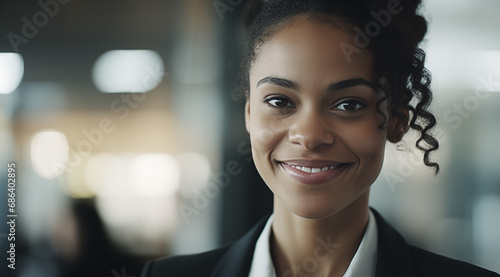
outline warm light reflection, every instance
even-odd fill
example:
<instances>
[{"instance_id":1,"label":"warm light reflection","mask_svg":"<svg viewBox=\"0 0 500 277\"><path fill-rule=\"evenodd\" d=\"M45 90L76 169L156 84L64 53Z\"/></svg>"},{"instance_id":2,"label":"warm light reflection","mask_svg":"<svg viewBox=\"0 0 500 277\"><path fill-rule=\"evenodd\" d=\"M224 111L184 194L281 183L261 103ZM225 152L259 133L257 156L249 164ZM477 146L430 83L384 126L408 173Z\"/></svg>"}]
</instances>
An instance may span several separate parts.
<instances>
[{"instance_id":1,"label":"warm light reflection","mask_svg":"<svg viewBox=\"0 0 500 277\"><path fill-rule=\"evenodd\" d=\"M152 250L163 251L165 246L158 242L164 241L165 236L170 234L175 230L177 219L177 205L175 193L179 183L179 167L176 160L172 156L163 153L129 154L116 155L107 153L103 153L92 156L85 165L84 183L96 194L96 203L98 211L110 233L117 244L138 253Z\"/></svg>"},{"instance_id":2,"label":"warm light reflection","mask_svg":"<svg viewBox=\"0 0 500 277\"><path fill-rule=\"evenodd\" d=\"M84 180L84 167L78 167L64 175L65 179L62 183L62 186L66 194L72 198L78 199L91 198L95 197L95 193L90 189L88 184Z\"/></svg>"},{"instance_id":3,"label":"warm light reflection","mask_svg":"<svg viewBox=\"0 0 500 277\"><path fill-rule=\"evenodd\" d=\"M192 152L190 153L184 153L178 156L177 159L179 163L180 168L181 180L181 188L180 186L181 193L188 195L192 193L192 189L200 186L207 183L209 179L211 171L210 163L206 156L199 153Z\"/></svg>"},{"instance_id":4,"label":"warm light reflection","mask_svg":"<svg viewBox=\"0 0 500 277\"><path fill-rule=\"evenodd\" d=\"M160 198L153 198L137 195L118 192L117 195L96 198L96 206L100 215L115 243L136 253L140 253L151 252L152 249L162 252L166 247L163 243L166 237L172 236L177 224L177 204L175 196Z\"/></svg>"},{"instance_id":5,"label":"warm light reflection","mask_svg":"<svg viewBox=\"0 0 500 277\"><path fill-rule=\"evenodd\" d=\"M136 155L128 154L119 156L107 153L103 153L91 157L85 166L84 181L89 189L98 196L105 197L115 196L119 193L124 193L134 195L138 193L143 196L156 198L160 198L171 195L177 191L180 180L180 171L178 163L176 159L168 154L158 153L151 153Z\"/></svg>"},{"instance_id":6,"label":"warm light reflection","mask_svg":"<svg viewBox=\"0 0 500 277\"><path fill-rule=\"evenodd\" d=\"M21 55L16 53L0 53L0 94L5 94L12 93L18 86L22 79L24 72L24 64L23 59Z\"/></svg>"},{"instance_id":7,"label":"warm light reflection","mask_svg":"<svg viewBox=\"0 0 500 277\"><path fill-rule=\"evenodd\" d=\"M130 165L130 179L135 189L144 195L152 197L161 197L173 194L178 189L180 175L179 172L179 167L177 161L172 156L165 154L144 154L135 158Z\"/></svg>"},{"instance_id":8,"label":"warm light reflection","mask_svg":"<svg viewBox=\"0 0 500 277\"><path fill-rule=\"evenodd\" d=\"M164 67L163 62L159 54L150 50L111 50L101 55L97 60L92 71L92 77L95 85L101 92L110 93L145 92L152 90L161 82L164 75Z\"/></svg>"},{"instance_id":9,"label":"warm light reflection","mask_svg":"<svg viewBox=\"0 0 500 277\"><path fill-rule=\"evenodd\" d=\"M105 153L101 153L94 156L90 158L85 167L84 180L87 186L91 191L97 195L101 195L105 194L108 185L122 182L122 176L127 173L126 169L124 167L124 159L119 157L115 155Z\"/></svg>"},{"instance_id":10,"label":"warm light reflection","mask_svg":"<svg viewBox=\"0 0 500 277\"><path fill-rule=\"evenodd\" d=\"M66 166L68 158L68 149L69 149L67 140L64 134L58 131L52 130L48 130L46 131L42 131L34 135L31 141L31 162L36 173L42 177L48 179L53 179L60 175L64 170Z\"/></svg>"}]
</instances>

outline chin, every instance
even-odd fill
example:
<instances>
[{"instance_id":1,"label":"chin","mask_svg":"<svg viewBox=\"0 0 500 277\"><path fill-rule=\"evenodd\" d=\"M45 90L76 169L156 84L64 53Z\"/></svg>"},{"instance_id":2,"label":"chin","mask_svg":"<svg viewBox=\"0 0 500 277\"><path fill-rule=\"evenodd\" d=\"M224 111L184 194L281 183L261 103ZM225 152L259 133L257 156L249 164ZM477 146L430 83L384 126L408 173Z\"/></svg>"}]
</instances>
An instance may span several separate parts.
<instances>
[{"instance_id":1,"label":"chin","mask_svg":"<svg viewBox=\"0 0 500 277\"><path fill-rule=\"evenodd\" d=\"M340 214L349 217L365 207L369 196L369 186L368 189L361 190L357 193L353 192L347 193L337 192L318 192L307 196L303 193L286 193L281 197L277 197L279 202L290 212L295 215L306 219L319 220L325 219Z\"/></svg>"},{"instance_id":2,"label":"chin","mask_svg":"<svg viewBox=\"0 0 500 277\"><path fill-rule=\"evenodd\" d=\"M322 203L322 201L311 201L313 200L305 201L298 201L288 206L290 211L294 214L300 217L313 220L321 220L332 216L336 214L344 208L339 205L335 205L334 200L333 202L331 198L327 203Z\"/></svg>"},{"instance_id":3,"label":"chin","mask_svg":"<svg viewBox=\"0 0 500 277\"><path fill-rule=\"evenodd\" d=\"M339 211L333 211L313 210L300 210L298 211L292 211L295 215L305 219L316 220L321 220L326 219L336 214Z\"/></svg>"}]
</instances>

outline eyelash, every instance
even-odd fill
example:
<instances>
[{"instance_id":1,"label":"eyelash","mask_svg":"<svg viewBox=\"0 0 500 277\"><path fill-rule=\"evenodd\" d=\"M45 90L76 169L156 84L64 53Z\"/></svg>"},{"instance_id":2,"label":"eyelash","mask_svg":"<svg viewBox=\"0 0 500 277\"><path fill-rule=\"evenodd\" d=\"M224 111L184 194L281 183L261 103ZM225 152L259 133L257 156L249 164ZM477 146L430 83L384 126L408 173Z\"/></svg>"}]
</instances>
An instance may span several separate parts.
<instances>
[{"instance_id":1,"label":"eyelash","mask_svg":"<svg viewBox=\"0 0 500 277\"><path fill-rule=\"evenodd\" d=\"M296 107L295 106L291 100L286 97L280 96L273 96L265 98L263 102L267 104L270 107L274 109L282 110L292 108ZM364 108L367 105L359 100L349 99L341 102L332 106L332 109L337 110L348 113L352 113ZM353 110L339 109L340 106L346 104L355 104L356 108ZM286 102L287 106L277 106L276 104L272 104L273 101L281 101ZM287 105L291 103L291 106Z\"/></svg>"},{"instance_id":2,"label":"eyelash","mask_svg":"<svg viewBox=\"0 0 500 277\"><path fill-rule=\"evenodd\" d=\"M291 100L285 97L279 96L272 96L264 99L264 103L265 103L270 107L276 109L284 109L291 108L295 107L295 106ZM287 103L287 104L291 104L293 106L278 106L271 103L273 101L283 101Z\"/></svg>"},{"instance_id":3,"label":"eyelash","mask_svg":"<svg viewBox=\"0 0 500 277\"><path fill-rule=\"evenodd\" d=\"M363 102L362 102L358 100L351 99L343 101L337 105L333 106L335 109L340 110L344 112L352 113L358 111L366 106ZM349 110L337 108L345 104L355 104L357 108L353 110Z\"/></svg>"}]
</instances>

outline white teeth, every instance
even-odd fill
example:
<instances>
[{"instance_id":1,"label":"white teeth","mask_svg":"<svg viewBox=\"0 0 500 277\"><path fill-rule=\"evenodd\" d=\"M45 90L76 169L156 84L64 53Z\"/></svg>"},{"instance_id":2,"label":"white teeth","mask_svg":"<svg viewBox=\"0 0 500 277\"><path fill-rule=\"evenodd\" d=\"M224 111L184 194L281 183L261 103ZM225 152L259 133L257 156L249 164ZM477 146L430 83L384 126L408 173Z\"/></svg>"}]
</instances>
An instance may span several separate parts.
<instances>
[{"instance_id":1,"label":"white teeth","mask_svg":"<svg viewBox=\"0 0 500 277\"><path fill-rule=\"evenodd\" d=\"M316 173L328 170L336 169L335 168L339 166L327 166L320 168L316 168L304 167L293 165L289 165L292 167L307 173Z\"/></svg>"}]
</instances>

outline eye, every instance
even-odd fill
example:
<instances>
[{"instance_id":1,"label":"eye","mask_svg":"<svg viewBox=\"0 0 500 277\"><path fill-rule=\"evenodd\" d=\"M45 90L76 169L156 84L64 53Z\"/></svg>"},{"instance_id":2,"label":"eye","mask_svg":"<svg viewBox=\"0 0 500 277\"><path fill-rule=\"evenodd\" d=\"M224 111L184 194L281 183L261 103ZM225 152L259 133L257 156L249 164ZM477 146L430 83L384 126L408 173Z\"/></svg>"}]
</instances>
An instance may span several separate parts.
<instances>
[{"instance_id":1,"label":"eye","mask_svg":"<svg viewBox=\"0 0 500 277\"><path fill-rule=\"evenodd\" d=\"M284 97L272 96L274 97L269 97L263 100L266 103L273 108L281 109L284 108L293 108L294 106L294 104L288 99Z\"/></svg>"},{"instance_id":2,"label":"eye","mask_svg":"<svg viewBox=\"0 0 500 277\"><path fill-rule=\"evenodd\" d=\"M336 109L348 112L354 112L366 106L362 103L362 102L354 100L347 100L333 107Z\"/></svg>"}]
</instances>

